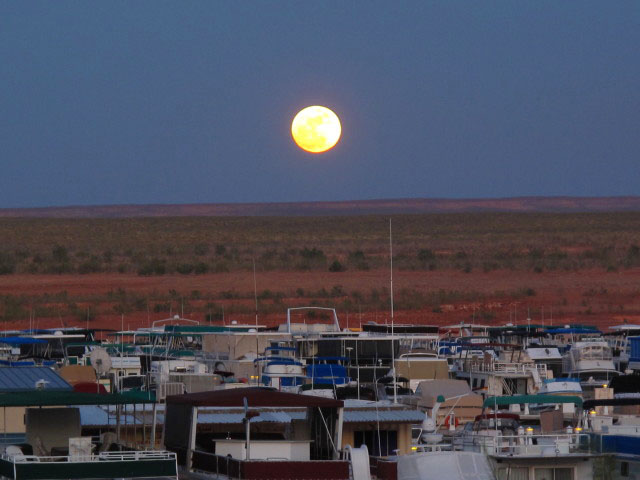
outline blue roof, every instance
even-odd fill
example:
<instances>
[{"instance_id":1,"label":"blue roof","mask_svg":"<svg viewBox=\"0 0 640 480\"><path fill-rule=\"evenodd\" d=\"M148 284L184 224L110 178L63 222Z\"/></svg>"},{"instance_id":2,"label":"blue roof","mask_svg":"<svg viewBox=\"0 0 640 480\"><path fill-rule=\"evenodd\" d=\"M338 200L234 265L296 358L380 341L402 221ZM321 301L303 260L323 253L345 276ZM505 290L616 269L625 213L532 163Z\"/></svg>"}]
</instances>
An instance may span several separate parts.
<instances>
[{"instance_id":1,"label":"blue roof","mask_svg":"<svg viewBox=\"0 0 640 480\"><path fill-rule=\"evenodd\" d=\"M545 333L554 334L588 334L601 333L598 329L594 327L571 327L569 328L557 328L547 329Z\"/></svg>"},{"instance_id":2,"label":"blue roof","mask_svg":"<svg viewBox=\"0 0 640 480\"><path fill-rule=\"evenodd\" d=\"M25 366L23 367L6 367L0 368L0 393L33 391L37 389L35 384L41 380L44 380L44 390L61 391L72 390L72 386L53 370L47 367Z\"/></svg>"},{"instance_id":3,"label":"blue roof","mask_svg":"<svg viewBox=\"0 0 640 480\"><path fill-rule=\"evenodd\" d=\"M17 337L13 336L11 337L0 337L0 343L11 345L35 344L47 344L48 342L42 339L37 339L29 337Z\"/></svg>"}]
</instances>

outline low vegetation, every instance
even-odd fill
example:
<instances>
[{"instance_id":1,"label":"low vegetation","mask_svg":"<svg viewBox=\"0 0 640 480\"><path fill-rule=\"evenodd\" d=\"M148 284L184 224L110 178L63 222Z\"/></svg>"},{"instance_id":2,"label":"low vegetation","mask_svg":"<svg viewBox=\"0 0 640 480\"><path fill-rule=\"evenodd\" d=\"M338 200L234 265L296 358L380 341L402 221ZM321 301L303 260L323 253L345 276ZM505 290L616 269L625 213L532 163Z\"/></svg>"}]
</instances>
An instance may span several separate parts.
<instances>
[{"instance_id":1,"label":"low vegetation","mask_svg":"<svg viewBox=\"0 0 640 480\"><path fill-rule=\"evenodd\" d=\"M388 262L388 217L370 215L353 217L205 217L113 219L0 219L0 275L23 274L57 274L134 273L143 276L172 274L191 275L252 270L254 262L260 271L363 271L384 267ZM640 229L640 213L576 214L528 214L494 213L393 216L394 242L394 266L400 270L456 270L468 273L506 269L538 273L551 270L603 269L613 271L640 266L640 248L637 233Z\"/></svg>"}]
</instances>

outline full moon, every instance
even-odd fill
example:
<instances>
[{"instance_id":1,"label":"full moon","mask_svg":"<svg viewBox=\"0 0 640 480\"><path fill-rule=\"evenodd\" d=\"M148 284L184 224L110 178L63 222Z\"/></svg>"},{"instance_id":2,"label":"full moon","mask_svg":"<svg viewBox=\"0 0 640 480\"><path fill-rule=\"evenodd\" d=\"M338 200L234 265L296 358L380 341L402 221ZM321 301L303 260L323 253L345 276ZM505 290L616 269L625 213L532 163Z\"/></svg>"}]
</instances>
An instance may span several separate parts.
<instances>
[{"instance_id":1,"label":"full moon","mask_svg":"<svg viewBox=\"0 0 640 480\"><path fill-rule=\"evenodd\" d=\"M334 147L338 141L341 135L341 125L338 116L331 110L322 106L309 106L300 111L294 118L292 122L291 129L292 136L296 144L303 150L313 153L322 153Z\"/></svg>"}]
</instances>

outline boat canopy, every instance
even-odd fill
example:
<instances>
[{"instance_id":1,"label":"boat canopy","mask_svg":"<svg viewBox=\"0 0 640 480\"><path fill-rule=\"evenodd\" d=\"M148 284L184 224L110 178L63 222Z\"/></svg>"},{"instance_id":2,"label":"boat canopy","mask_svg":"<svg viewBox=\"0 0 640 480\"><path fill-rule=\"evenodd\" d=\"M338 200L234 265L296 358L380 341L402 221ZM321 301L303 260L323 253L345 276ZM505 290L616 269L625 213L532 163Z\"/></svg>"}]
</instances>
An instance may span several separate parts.
<instances>
[{"instance_id":1,"label":"boat canopy","mask_svg":"<svg viewBox=\"0 0 640 480\"><path fill-rule=\"evenodd\" d=\"M582 408L583 402L582 398L575 396L545 395L539 394L537 395L519 395L511 396L489 397L483 402L483 408L487 408L495 406L506 406L514 404L549 404L572 403Z\"/></svg>"},{"instance_id":2,"label":"boat canopy","mask_svg":"<svg viewBox=\"0 0 640 480\"><path fill-rule=\"evenodd\" d=\"M102 394L94 393L82 393L71 391L32 390L31 391L12 393L5 393L0 396L0 407L7 407L22 406L26 407L61 406L109 405L138 404L146 404L155 403L155 395L149 392L135 391L119 393Z\"/></svg>"},{"instance_id":3,"label":"boat canopy","mask_svg":"<svg viewBox=\"0 0 640 480\"><path fill-rule=\"evenodd\" d=\"M583 326L581 327L557 328L549 329L545 332L552 335L559 334L596 334L601 333L597 328L593 327L587 327Z\"/></svg>"},{"instance_id":4,"label":"boat canopy","mask_svg":"<svg viewBox=\"0 0 640 480\"><path fill-rule=\"evenodd\" d=\"M45 340L28 337L0 337L0 342L9 345L20 345L41 344L45 344L49 343Z\"/></svg>"}]
</instances>

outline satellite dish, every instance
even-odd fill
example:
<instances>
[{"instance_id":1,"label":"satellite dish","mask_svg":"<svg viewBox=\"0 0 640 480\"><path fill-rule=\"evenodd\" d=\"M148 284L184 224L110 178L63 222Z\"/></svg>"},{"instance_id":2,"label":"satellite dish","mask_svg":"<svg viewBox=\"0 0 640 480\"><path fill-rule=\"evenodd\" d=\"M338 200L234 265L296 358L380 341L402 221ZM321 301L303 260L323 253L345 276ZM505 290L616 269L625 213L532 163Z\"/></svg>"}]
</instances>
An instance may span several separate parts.
<instances>
[{"instance_id":1,"label":"satellite dish","mask_svg":"<svg viewBox=\"0 0 640 480\"><path fill-rule=\"evenodd\" d=\"M98 377L101 377L107 373L111 369L112 365L111 359L108 353L104 348L98 347L93 350L90 354L89 357L92 365L96 371Z\"/></svg>"}]
</instances>

